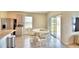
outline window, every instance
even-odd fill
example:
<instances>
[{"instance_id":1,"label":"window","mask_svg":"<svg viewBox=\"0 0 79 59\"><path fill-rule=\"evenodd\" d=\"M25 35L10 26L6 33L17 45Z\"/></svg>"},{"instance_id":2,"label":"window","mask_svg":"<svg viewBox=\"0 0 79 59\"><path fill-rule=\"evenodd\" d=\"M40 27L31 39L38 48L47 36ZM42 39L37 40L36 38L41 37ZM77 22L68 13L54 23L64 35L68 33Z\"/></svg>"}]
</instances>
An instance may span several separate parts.
<instances>
[{"instance_id":1,"label":"window","mask_svg":"<svg viewBox=\"0 0 79 59\"><path fill-rule=\"evenodd\" d=\"M24 28L32 28L32 17L30 16L25 16L24 24Z\"/></svg>"},{"instance_id":2,"label":"window","mask_svg":"<svg viewBox=\"0 0 79 59\"><path fill-rule=\"evenodd\" d=\"M75 27L76 19L74 17L72 20L72 31L75 31Z\"/></svg>"},{"instance_id":3,"label":"window","mask_svg":"<svg viewBox=\"0 0 79 59\"><path fill-rule=\"evenodd\" d=\"M79 31L79 17L73 17L72 22L72 29L74 32Z\"/></svg>"}]
</instances>

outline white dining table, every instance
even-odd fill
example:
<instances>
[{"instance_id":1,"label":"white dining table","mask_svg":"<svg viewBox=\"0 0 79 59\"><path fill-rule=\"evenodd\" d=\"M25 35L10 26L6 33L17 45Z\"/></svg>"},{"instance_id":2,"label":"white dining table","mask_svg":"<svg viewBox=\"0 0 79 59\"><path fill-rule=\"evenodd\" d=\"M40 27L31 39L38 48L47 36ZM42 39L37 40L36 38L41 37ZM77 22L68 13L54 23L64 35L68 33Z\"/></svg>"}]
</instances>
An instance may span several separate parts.
<instances>
[{"instance_id":1,"label":"white dining table","mask_svg":"<svg viewBox=\"0 0 79 59\"><path fill-rule=\"evenodd\" d=\"M45 34L43 33L48 33L50 31L47 31L43 30L45 31L37 30L32 30L33 32L38 33Z\"/></svg>"}]
</instances>

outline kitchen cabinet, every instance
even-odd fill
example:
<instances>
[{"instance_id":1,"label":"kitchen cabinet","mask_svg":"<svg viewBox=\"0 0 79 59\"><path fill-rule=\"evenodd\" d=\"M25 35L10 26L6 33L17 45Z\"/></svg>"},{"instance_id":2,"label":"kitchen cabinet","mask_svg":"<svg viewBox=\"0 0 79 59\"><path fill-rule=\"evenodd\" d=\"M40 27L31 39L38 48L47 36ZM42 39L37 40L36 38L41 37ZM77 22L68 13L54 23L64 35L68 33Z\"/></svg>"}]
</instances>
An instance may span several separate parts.
<instances>
[{"instance_id":1,"label":"kitchen cabinet","mask_svg":"<svg viewBox=\"0 0 79 59\"><path fill-rule=\"evenodd\" d=\"M0 48L7 48L7 38L11 36L11 34L9 34L0 39Z\"/></svg>"},{"instance_id":2,"label":"kitchen cabinet","mask_svg":"<svg viewBox=\"0 0 79 59\"><path fill-rule=\"evenodd\" d=\"M23 32L23 27L16 27L16 36L22 36Z\"/></svg>"},{"instance_id":3,"label":"kitchen cabinet","mask_svg":"<svg viewBox=\"0 0 79 59\"><path fill-rule=\"evenodd\" d=\"M15 12L10 12L7 14L7 18L11 18L12 20L12 22L15 18L17 22L16 24L16 28L15 31L16 29L16 34L17 36L22 35L23 27L23 18L22 14L19 14ZM12 24L12 26L13 26L13 25Z\"/></svg>"},{"instance_id":4,"label":"kitchen cabinet","mask_svg":"<svg viewBox=\"0 0 79 59\"><path fill-rule=\"evenodd\" d=\"M6 43L7 45L6 41L7 37L2 37L4 38L0 39L0 48L7 48L7 46Z\"/></svg>"},{"instance_id":5,"label":"kitchen cabinet","mask_svg":"<svg viewBox=\"0 0 79 59\"><path fill-rule=\"evenodd\" d=\"M17 36L21 36L23 32L23 19L22 15L18 14L17 15L17 22L16 33Z\"/></svg>"},{"instance_id":6,"label":"kitchen cabinet","mask_svg":"<svg viewBox=\"0 0 79 59\"><path fill-rule=\"evenodd\" d=\"M0 48L14 48L15 46L15 36L11 34L16 30L3 30L1 31L0 32Z\"/></svg>"},{"instance_id":7,"label":"kitchen cabinet","mask_svg":"<svg viewBox=\"0 0 79 59\"><path fill-rule=\"evenodd\" d=\"M1 18L1 30L5 29L5 30L9 29L13 29L13 20L12 22L11 18Z\"/></svg>"}]
</instances>

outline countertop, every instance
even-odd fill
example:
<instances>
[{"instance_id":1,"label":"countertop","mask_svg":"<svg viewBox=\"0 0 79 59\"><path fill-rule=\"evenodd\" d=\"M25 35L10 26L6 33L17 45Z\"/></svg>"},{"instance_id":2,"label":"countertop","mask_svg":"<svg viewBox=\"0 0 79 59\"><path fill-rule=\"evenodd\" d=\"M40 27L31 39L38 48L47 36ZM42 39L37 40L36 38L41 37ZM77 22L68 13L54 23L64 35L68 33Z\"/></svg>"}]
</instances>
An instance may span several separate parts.
<instances>
[{"instance_id":1,"label":"countertop","mask_svg":"<svg viewBox=\"0 0 79 59\"><path fill-rule=\"evenodd\" d=\"M0 30L0 39L9 34L14 32L15 31L17 30L13 30L11 29L9 30Z\"/></svg>"}]
</instances>

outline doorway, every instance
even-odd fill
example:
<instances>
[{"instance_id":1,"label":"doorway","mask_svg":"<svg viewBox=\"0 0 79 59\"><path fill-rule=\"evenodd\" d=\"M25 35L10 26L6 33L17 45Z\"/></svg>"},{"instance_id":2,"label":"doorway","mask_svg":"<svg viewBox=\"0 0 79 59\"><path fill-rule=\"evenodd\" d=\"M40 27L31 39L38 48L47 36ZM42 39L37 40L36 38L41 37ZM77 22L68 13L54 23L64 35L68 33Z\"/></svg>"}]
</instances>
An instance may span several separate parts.
<instances>
[{"instance_id":1,"label":"doorway","mask_svg":"<svg viewBox=\"0 0 79 59\"><path fill-rule=\"evenodd\" d=\"M49 40L50 40L50 42L52 43L50 44L51 46L53 45L53 46L58 48L58 47L61 47L61 15L58 16L52 16L49 18L49 34L50 34L50 39ZM51 44L53 44L51 45Z\"/></svg>"},{"instance_id":2,"label":"doorway","mask_svg":"<svg viewBox=\"0 0 79 59\"><path fill-rule=\"evenodd\" d=\"M59 40L61 40L61 15L57 16L54 16L50 17L49 22L49 29L50 35L51 35L55 38Z\"/></svg>"}]
</instances>

